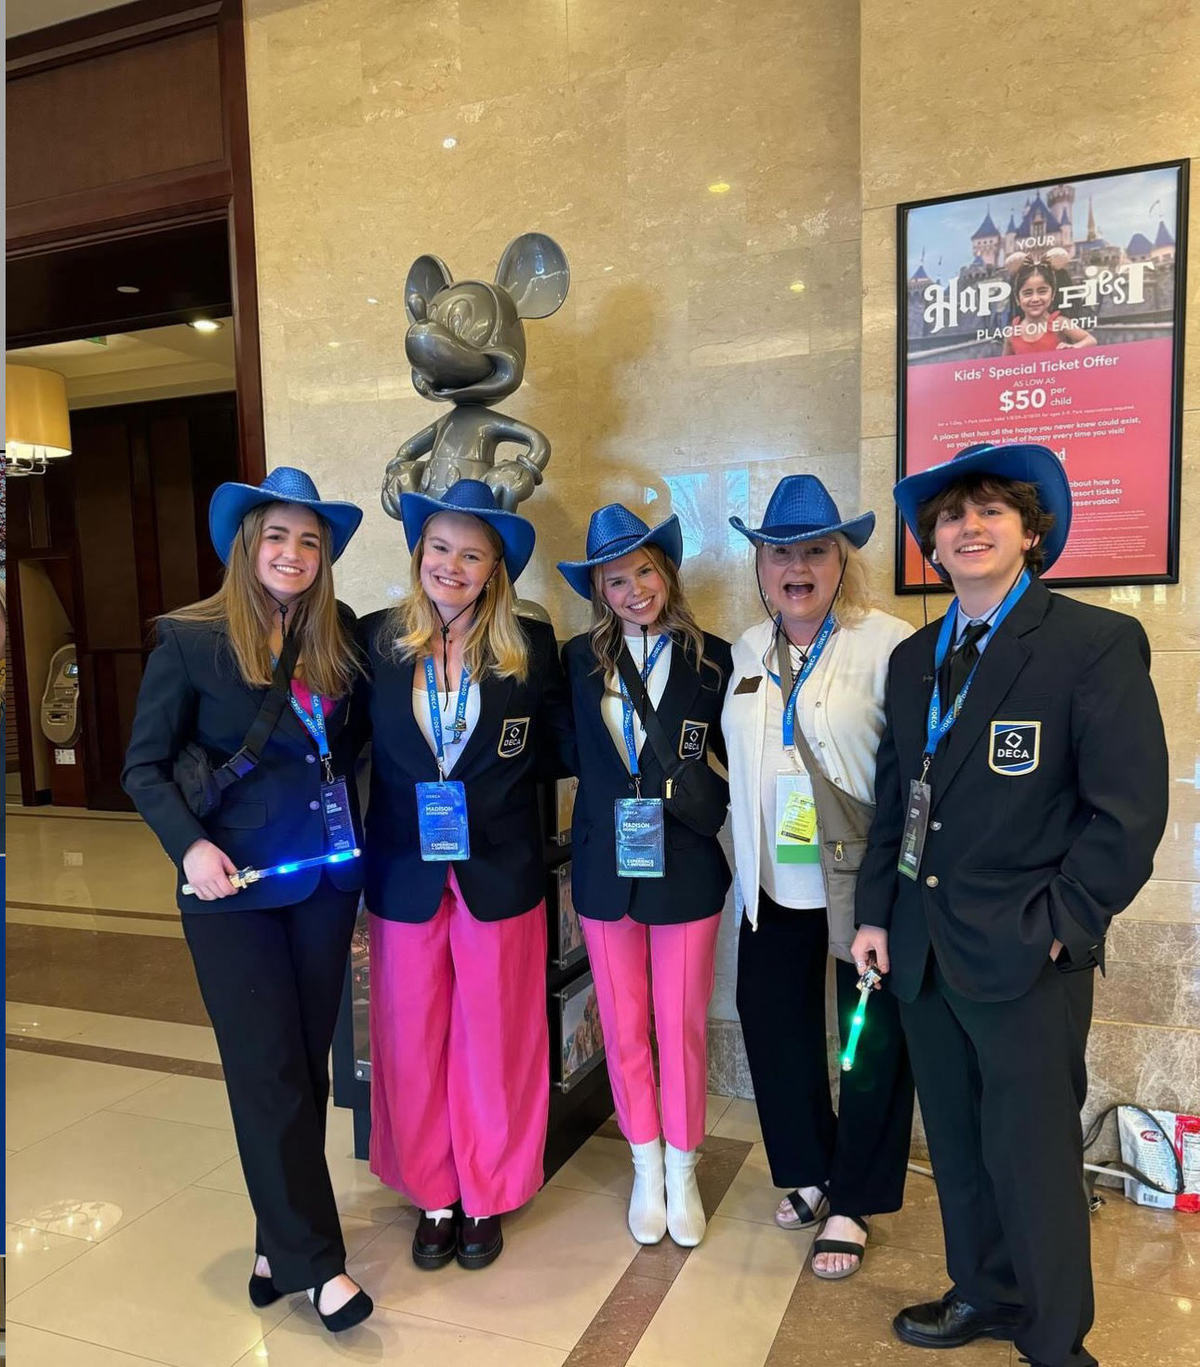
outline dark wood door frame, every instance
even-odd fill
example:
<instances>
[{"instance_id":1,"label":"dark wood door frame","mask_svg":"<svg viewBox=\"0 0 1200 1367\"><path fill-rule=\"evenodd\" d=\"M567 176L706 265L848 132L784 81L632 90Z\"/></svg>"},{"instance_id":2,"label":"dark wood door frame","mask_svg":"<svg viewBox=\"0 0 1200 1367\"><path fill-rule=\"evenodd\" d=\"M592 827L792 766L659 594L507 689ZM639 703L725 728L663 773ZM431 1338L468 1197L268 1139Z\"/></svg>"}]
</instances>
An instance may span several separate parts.
<instances>
[{"instance_id":1,"label":"dark wood door frame","mask_svg":"<svg viewBox=\"0 0 1200 1367\"><path fill-rule=\"evenodd\" d=\"M133 3L14 38L7 45L7 74L10 81L204 27L216 27L220 62L223 159L9 208L7 219L7 256L22 257L51 248L136 235L148 228L223 216L228 229L238 406L240 472L243 479L256 484L266 475L258 308L242 0L139 0Z\"/></svg>"}]
</instances>

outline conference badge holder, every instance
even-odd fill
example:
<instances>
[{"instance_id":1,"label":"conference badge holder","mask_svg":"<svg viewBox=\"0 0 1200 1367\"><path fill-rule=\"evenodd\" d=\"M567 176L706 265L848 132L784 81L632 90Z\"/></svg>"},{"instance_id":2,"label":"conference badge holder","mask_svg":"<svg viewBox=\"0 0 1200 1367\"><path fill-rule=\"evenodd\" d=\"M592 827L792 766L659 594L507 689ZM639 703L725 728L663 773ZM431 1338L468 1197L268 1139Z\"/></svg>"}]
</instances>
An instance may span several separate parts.
<instances>
[{"instance_id":1,"label":"conference badge holder","mask_svg":"<svg viewBox=\"0 0 1200 1367\"><path fill-rule=\"evenodd\" d=\"M619 877L632 878L662 878L665 873L665 860L663 806L662 799L636 797L614 800L614 813L616 840L616 870Z\"/></svg>"},{"instance_id":2,"label":"conference badge holder","mask_svg":"<svg viewBox=\"0 0 1200 1367\"><path fill-rule=\"evenodd\" d=\"M776 862L782 865L819 864L820 855L816 807L809 774L796 772L776 774Z\"/></svg>"},{"instance_id":3,"label":"conference badge holder","mask_svg":"<svg viewBox=\"0 0 1200 1367\"><path fill-rule=\"evenodd\" d=\"M415 784L421 857L423 861L435 862L466 861L470 856L465 785L461 781L443 780L435 782L420 782Z\"/></svg>"}]
</instances>

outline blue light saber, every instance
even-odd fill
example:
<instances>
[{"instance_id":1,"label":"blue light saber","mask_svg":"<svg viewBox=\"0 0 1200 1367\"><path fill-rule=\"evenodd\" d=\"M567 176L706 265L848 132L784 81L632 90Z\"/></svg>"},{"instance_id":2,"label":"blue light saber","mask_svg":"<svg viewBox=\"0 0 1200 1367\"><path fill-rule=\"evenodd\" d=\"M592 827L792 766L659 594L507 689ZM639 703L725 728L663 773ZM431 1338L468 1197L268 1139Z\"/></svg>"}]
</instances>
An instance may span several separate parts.
<instances>
[{"instance_id":1,"label":"blue light saber","mask_svg":"<svg viewBox=\"0 0 1200 1367\"><path fill-rule=\"evenodd\" d=\"M239 890L268 877L287 874L302 870L326 865L343 863L361 856L361 849L354 849L285 863L261 869L247 867L239 870L229 876L230 883ZM185 895L195 895L195 890L191 884L184 884L182 890Z\"/></svg>"},{"instance_id":2,"label":"blue light saber","mask_svg":"<svg viewBox=\"0 0 1200 1367\"><path fill-rule=\"evenodd\" d=\"M882 975L873 964L863 974L858 981L859 1000L854 1013L846 1046L840 1061L842 1071L849 1072L853 1067L858 1044L865 1022L866 1007L875 985L882 980Z\"/></svg>"}]
</instances>

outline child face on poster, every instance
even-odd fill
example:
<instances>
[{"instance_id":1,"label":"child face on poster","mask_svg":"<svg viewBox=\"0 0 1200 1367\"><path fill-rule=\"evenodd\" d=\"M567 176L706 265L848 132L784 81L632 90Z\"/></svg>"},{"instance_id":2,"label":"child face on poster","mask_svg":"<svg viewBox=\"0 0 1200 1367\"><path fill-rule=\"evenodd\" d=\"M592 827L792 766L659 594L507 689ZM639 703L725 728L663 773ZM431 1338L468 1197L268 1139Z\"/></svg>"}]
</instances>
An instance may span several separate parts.
<instances>
[{"instance_id":1,"label":"child face on poster","mask_svg":"<svg viewBox=\"0 0 1200 1367\"><path fill-rule=\"evenodd\" d=\"M1034 269L1018 286L1016 293L1017 304L1024 320L1032 324L1044 323L1053 308L1057 291L1053 281L1041 267Z\"/></svg>"}]
</instances>

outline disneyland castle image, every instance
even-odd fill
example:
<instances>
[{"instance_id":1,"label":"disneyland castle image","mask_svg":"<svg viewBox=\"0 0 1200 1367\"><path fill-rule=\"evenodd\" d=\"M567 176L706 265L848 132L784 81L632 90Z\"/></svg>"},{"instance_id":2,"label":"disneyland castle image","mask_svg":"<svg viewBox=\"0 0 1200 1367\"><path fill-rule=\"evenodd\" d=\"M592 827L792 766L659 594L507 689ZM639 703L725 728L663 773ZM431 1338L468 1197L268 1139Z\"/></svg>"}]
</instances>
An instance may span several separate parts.
<instances>
[{"instance_id":1,"label":"disneyland castle image","mask_svg":"<svg viewBox=\"0 0 1200 1367\"><path fill-rule=\"evenodd\" d=\"M989 203L969 240L968 260L947 283L929 273L922 258L907 280L907 332L910 360L963 359L998 354L1003 344L997 334L1015 319L1009 291L981 286L1011 280L1009 261L1015 254L1040 258L1054 248L1059 286L1068 290L1057 306L1094 333L1097 342L1108 345L1170 334L1174 312L1176 240L1161 216L1153 239L1138 230L1123 245L1102 235L1090 196L1087 201L1085 232L1077 233L1077 187L1063 182L1033 194L1019 211L1011 207L1004 230L998 228ZM1118 278L1136 266L1141 289L1117 290L1083 302L1082 291L1069 289L1092 281ZM986 312L963 306L949 324L930 304L952 291L959 300L989 299ZM909 225L910 241L916 246L920 228L913 219ZM917 213L936 213L936 206L923 206Z\"/></svg>"}]
</instances>

